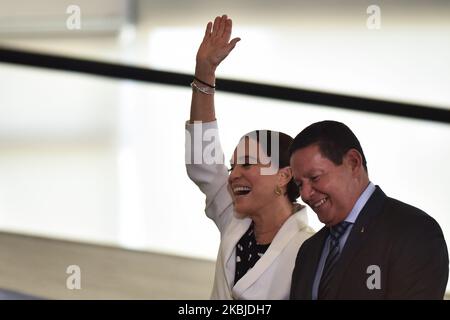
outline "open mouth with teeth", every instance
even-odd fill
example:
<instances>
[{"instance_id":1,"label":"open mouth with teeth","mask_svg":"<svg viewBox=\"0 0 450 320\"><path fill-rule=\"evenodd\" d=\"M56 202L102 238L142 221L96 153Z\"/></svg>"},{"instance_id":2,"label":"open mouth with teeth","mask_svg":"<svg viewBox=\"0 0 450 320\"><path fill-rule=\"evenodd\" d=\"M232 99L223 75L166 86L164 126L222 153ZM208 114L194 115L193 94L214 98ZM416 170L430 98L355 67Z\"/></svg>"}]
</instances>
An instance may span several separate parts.
<instances>
[{"instance_id":1,"label":"open mouth with teeth","mask_svg":"<svg viewBox=\"0 0 450 320\"><path fill-rule=\"evenodd\" d=\"M233 188L233 192L235 196L244 196L250 193L251 192L251 188L246 186L238 186L240 187L235 187Z\"/></svg>"},{"instance_id":2,"label":"open mouth with teeth","mask_svg":"<svg viewBox=\"0 0 450 320\"><path fill-rule=\"evenodd\" d=\"M324 204L328 201L328 197L326 197L318 201L313 204L313 209L318 209Z\"/></svg>"}]
</instances>

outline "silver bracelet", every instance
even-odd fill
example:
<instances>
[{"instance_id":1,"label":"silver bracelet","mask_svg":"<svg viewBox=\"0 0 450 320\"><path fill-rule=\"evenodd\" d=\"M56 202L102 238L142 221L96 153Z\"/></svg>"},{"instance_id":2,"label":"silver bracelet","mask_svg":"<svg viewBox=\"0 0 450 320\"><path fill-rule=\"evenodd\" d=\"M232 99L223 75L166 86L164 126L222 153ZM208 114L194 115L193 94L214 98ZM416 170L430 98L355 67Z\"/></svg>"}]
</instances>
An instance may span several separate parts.
<instances>
[{"instance_id":1,"label":"silver bracelet","mask_svg":"<svg viewBox=\"0 0 450 320\"><path fill-rule=\"evenodd\" d=\"M194 81L190 84L193 89L204 94L206 94L211 95L215 93L215 88L213 88L205 86L201 86L197 85Z\"/></svg>"}]
</instances>

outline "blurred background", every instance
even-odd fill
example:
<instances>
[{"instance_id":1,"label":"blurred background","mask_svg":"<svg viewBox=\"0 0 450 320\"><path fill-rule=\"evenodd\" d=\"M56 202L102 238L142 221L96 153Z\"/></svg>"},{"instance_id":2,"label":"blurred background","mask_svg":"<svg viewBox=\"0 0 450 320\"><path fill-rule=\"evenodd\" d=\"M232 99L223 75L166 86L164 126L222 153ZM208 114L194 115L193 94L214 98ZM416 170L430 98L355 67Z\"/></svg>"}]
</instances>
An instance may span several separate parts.
<instances>
[{"instance_id":1,"label":"blurred background","mask_svg":"<svg viewBox=\"0 0 450 320\"><path fill-rule=\"evenodd\" d=\"M184 124L189 116L191 89L189 85L177 86L107 77L0 62L0 218L1 242L0 287L49 298L179 298L184 299L209 298L220 235L215 225L204 216L204 197L186 175L184 163ZM216 72L219 78L237 80L420 105L450 111L450 1L316 1L282 0L211 1L195 0L82 0L72 1L50 0L1 0L0 5L0 47L186 74L193 74L196 53L207 22L224 13L233 18L233 35L243 39ZM279 130L294 135L312 122L328 119L346 122L359 138L367 158L370 179L390 196L419 207L438 220L450 244L450 210L448 182L450 178L450 126L448 122L424 120L221 92L219 87L216 94L216 113L227 160L241 135L257 128ZM84 287L80 291L66 289L66 267L71 264L81 265ZM374 4L381 8L379 30L368 27L368 7ZM67 11L72 4L80 8L80 29L70 29L66 23L74 11ZM312 213L309 221L317 231L322 226Z\"/></svg>"}]
</instances>

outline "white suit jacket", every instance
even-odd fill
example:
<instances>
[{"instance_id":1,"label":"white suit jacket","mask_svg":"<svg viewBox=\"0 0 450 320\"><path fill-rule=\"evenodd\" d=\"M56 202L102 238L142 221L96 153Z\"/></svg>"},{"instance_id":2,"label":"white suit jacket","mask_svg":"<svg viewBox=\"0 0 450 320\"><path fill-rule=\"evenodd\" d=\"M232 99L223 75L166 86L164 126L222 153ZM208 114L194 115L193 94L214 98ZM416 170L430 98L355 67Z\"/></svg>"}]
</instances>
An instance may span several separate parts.
<instances>
[{"instance_id":1,"label":"white suit jacket","mask_svg":"<svg viewBox=\"0 0 450 320\"><path fill-rule=\"evenodd\" d=\"M228 189L228 172L223 160L223 156L217 130L217 121L204 123L186 124L186 164L188 176L200 189L206 196L206 215L214 221L221 234L221 241L217 257L214 284L211 299L288 299L290 292L292 273L298 251L302 243L315 232L308 226L306 208L301 209L295 213L283 224L265 253L257 262L238 282L234 284L236 257L235 247L237 243L248 229L251 223L251 218L240 217L234 211L231 196ZM206 151L210 152L212 146L221 159L214 164L194 163L195 153L197 153L197 163L200 156ZM202 137L214 137L214 139L205 138L203 142L198 136L200 133Z\"/></svg>"}]
</instances>

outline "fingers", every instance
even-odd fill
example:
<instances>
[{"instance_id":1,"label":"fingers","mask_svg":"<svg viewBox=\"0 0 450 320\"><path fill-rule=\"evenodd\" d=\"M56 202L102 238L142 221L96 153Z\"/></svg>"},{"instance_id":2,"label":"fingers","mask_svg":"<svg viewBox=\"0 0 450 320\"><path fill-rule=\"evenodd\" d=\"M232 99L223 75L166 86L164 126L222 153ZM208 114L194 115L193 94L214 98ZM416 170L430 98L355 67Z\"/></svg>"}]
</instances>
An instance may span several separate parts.
<instances>
[{"instance_id":1,"label":"fingers","mask_svg":"<svg viewBox=\"0 0 450 320\"><path fill-rule=\"evenodd\" d=\"M218 32L218 36L221 37L223 36L224 32L227 19L227 15L223 14L220 20L220 22Z\"/></svg>"},{"instance_id":2,"label":"fingers","mask_svg":"<svg viewBox=\"0 0 450 320\"><path fill-rule=\"evenodd\" d=\"M214 21L212 34L213 36L217 36L219 29L219 28L221 17L217 16Z\"/></svg>"},{"instance_id":3,"label":"fingers","mask_svg":"<svg viewBox=\"0 0 450 320\"><path fill-rule=\"evenodd\" d=\"M237 42L241 40L240 38L235 38L229 43L228 43L231 36L232 30L232 20L227 17L227 15L222 15L221 17L217 16L214 21L213 25L209 22L205 34L205 38L207 34L208 34L216 38L221 38L221 40L228 44L227 46L230 51L234 48ZM210 31L212 27L212 32Z\"/></svg>"},{"instance_id":4,"label":"fingers","mask_svg":"<svg viewBox=\"0 0 450 320\"><path fill-rule=\"evenodd\" d=\"M233 50L237 43L238 42L242 39L239 38L235 38L231 40L228 46L229 53L232 49Z\"/></svg>"},{"instance_id":5,"label":"fingers","mask_svg":"<svg viewBox=\"0 0 450 320\"><path fill-rule=\"evenodd\" d=\"M232 28L232 21L231 19L227 19L225 23L225 26L223 36L227 44L231 36Z\"/></svg>"},{"instance_id":6,"label":"fingers","mask_svg":"<svg viewBox=\"0 0 450 320\"><path fill-rule=\"evenodd\" d=\"M204 38L206 38L210 36L211 34L212 26L212 22L208 22L207 26L206 27Z\"/></svg>"},{"instance_id":7,"label":"fingers","mask_svg":"<svg viewBox=\"0 0 450 320\"><path fill-rule=\"evenodd\" d=\"M225 31L226 26L228 18L227 17L225 14L220 17L221 16L217 16L214 21L213 32L213 36L218 37L222 37Z\"/></svg>"},{"instance_id":8,"label":"fingers","mask_svg":"<svg viewBox=\"0 0 450 320\"><path fill-rule=\"evenodd\" d=\"M227 15L225 13L220 20L220 22L219 37L223 37L225 32L226 27L228 19Z\"/></svg>"}]
</instances>

